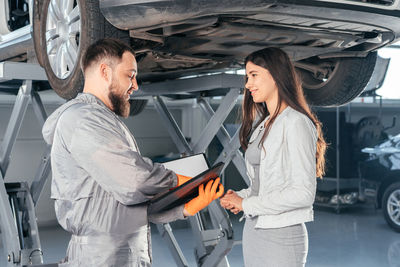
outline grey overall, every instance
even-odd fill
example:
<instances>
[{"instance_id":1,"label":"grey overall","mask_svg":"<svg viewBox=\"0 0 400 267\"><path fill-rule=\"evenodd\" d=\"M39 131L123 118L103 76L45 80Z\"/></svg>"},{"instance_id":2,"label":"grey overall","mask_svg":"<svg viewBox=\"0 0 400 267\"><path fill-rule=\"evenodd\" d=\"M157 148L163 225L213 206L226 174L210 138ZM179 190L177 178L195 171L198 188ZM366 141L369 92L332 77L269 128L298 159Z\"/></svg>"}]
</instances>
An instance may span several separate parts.
<instances>
[{"instance_id":1,"label":"grey overall","mask_svg":"<svg viewBox=\"0 0 400 267\"><path fill-rule=\"evenodd\" d=\"M161 165L141 156L133 136L123 122L106 105L93 95L83 93L60 107L48 118L43 128L43 135L47 143L52 145L51 157L52 171L51 197L55 200L55 210L58 222L64 229L72 234L64 262L59 266L78 267L100 266L105 267L136 267L151 266L151 251L149 222L162 223L184 218L182 206L157 214L148 214L146 202L156 194L176 186L177 180L175 173L166 169Z\"/></svg>"}]
</instances>

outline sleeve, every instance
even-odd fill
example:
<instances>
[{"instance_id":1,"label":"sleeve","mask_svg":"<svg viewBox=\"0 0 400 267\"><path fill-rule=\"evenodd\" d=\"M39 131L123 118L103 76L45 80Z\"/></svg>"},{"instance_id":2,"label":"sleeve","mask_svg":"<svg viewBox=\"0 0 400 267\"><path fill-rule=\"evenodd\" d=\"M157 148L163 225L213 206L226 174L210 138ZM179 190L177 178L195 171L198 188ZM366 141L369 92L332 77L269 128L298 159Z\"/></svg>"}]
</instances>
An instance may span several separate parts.
<instances>
[{"instance_id":1,"label":"sleeve","mask_svg":"<svg viewBox=\"0 0 400 267\"><path fill-rule=\"evenodd\" d=\"M183 213L184 208L184 204L169 210L157 213L149 213L148 215L149 221L156 224L165 223L171 222L177 220L184 219L186 218Z\"/></svg>"},{"instance_id":2,"label":"sleeve","mask_svg":"<svg viewBox=\"0 0 400 267\"><path fill-rule=\"evenodd\" d=\"M247 198L249 195L251 191L251 188L249 187L244 189L243 189L239 191L236 191L236 193L237 193L239 197L243 198Z\"/></svg>"},{"instance_id":3,"label":"sleeve","mask_svg":"<svg viewBox=\"0 0 400 267\"><path fill-rule=\"evenodd\" d=\"M72 137L70 147L71 156L75 159L79 166L85 170L104 190L112 194L114 198L123 204L130 205L146 202L156 194L177 185L177 175L171 171L164 168L161 164L153 163L150 159L142 157L139 153L130 148L125 136L112 124L100 114L93 112L90 116L86 116L79 121Z\"/></svg>"},{"instance_id":4,"label":"sleeve","mask_svg":"<svg viewBox=\"0 0 400 267\"><path fill-rule=\"evenodd\" d=\"M242 206L245 214L252 216L278 214L297 209L307 207L312 205L314 201L316 188L316 145L317 137L315 128L310 120L301 118L290 123L285 134L286 136L286 142L287 149L285 153L288 153L285 158L287 158L290 165L290 170L287 174L286 181L283 186L267 193L261 191L258 196L254 196L243 199Z\"/></svg>"}]
</instances>

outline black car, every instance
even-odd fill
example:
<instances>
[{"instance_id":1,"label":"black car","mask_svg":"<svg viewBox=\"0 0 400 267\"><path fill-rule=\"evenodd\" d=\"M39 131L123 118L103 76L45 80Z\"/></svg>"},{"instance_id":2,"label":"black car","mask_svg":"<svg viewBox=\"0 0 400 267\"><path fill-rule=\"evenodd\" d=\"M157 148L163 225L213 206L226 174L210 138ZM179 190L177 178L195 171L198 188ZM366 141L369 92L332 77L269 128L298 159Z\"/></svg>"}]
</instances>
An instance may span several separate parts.
<instances>
[{"instance_id":1,"label":"black car","mask_svg":"<svg viewBox=\"0 0 400 267\"><path fill-rule=\"evenodd\" d=\"M326 175L322 179L318 179L316 199L316 205L333 208L338 212L343 208L367 206L373 205L377 208L382 208L386 220L393 229L400 232L400 134L392 136L386 132L396 126L396 117L394 117L391 126L384 126L380 117L374 116L363 117L356 123L347 122L345 111L336 111L319 109L317 115L323 125L325 139L329 144L326 155ZM337 126L339 126L339 146L337 146Z\"/></svg>"},{"instance_id":2,"label":"black car","mask_svg":"<svg viewBox=\"0 0 400 267\"><path fill-rule=\"evenodd\" d=\"M372 192L375 197L377 206L383 209L384 216L388 224L396 231L400 232L400 133L398 135L391 137L386 141L372 148L365 148L361 151L369 154L369 158L360 165L361 174L365 184L365 190Z\"/></svg>"}]
</instances>

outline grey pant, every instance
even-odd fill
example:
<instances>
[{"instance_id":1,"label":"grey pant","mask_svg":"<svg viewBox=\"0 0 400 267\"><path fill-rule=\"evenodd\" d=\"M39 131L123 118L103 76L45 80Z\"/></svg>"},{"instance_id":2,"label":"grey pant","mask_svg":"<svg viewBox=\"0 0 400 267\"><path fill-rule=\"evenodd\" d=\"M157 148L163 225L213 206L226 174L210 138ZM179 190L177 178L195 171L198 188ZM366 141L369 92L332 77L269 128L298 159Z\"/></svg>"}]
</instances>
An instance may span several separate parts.
<instances>
[{"instance_id":1,"label":"grey pant","mask_svg":"<svg viewBox=\"0 0 400 267\"><path fill-rule=\"evenodd\" d=\"M254 228L258 218L248 218L246 220L243 232L242 245L243 249L244 263L246 267L257 267L261 266L270 267L298 267L305 266L308 250L308 237L307 230L304 223L281 228L274 228L266 229Z\"/></svg>"}]
</instances>

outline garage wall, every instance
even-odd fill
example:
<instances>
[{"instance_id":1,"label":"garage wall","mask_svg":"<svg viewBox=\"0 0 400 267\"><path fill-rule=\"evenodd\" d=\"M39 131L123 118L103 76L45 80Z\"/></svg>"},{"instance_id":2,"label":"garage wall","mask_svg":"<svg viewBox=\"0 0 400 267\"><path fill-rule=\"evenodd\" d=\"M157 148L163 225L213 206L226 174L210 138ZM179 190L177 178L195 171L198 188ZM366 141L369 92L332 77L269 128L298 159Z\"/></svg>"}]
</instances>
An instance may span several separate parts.
<instances>
[{"instance_id":1,"label":"garage wall","mask_svg":"<svg viewBox=\"0 0 400 267\"><path fill-rule=\"evenodd\" d=\"M378 103L351 103L350 105L346 105L339 108L340 111L345 113L346 122L354 123L355 124L361 119L368 116L374 116L378 117L380 112L382 115L381 120L384 127L388 127L392 125L393 117L397 117L397 119L395 127L387 130L386 132L391 135L395 135L400 133L400 101L388 100L384 101L381 109ZM316 110L326 111L330 111L334 112L337 108L320 108Z\"/></svg>"},{"instance_id":2,"label":"garage wall","mask_svg":"<svg viewBox=\"0 0 400 267\"><path fill-rule=\"evenodd\" d=\"M340 142L341 146L339 150L340 154L340 178L355 178L359 175L356 167L359 161L363 161L368 155L361 153L361 149L367 146L374 146L374 143L369 144L365 143L359 146L359 142L361 141L359 133L357 129L357 124L362 118L369 117L379 117L380 111L382 115L381 120L384 128L392 125L393 117L400 113L400 105L394 105L391 103L385 103L381 110L378 105L371 103L352 103L351 105L347 105L339 108L340 114ZM337 154L336 143L337 139L336 128L336 108L317 108L317 114L320 120L323 124L323 129L326 141L330 144L328 147L326 157L326 177L337 177ZM394 128L389 129L385 132L392 135L400 133L400 127L397 123ZM369 134L363 135L368 141ZM379 128L376 129L378 134Z\"/></svg>"},{"instance_id":3,"label":"garage wall","mask_svg":"<svg viewBox=\"0 0 400 267\"><path fill-rule=\"evenodd\" d=\"M21 181L26 181L30 184L33 179L41 160L42 155L46 147L41 135L41 129L31 106L29 106L15 145L12 152L10 164L5 178L6 182ZM128 127L134 134L142 155L150 157L164 155L171 152L176 154L177 150L156 111L150 104L143 112L134 117L130 117L124 120ZM53 202L50 198L50 177L49 177L38 203L36 210L39 226L55 224L56 220L53 206ZM13 107L13 102L8 103L0 103L0 141L2 143ZM181 125L182 121L182 113L181 108L172 106L171 111L178 124ZM46 109L49 114L57 108L60 104L45 104Z\"/></svg>"}]
</instances>

